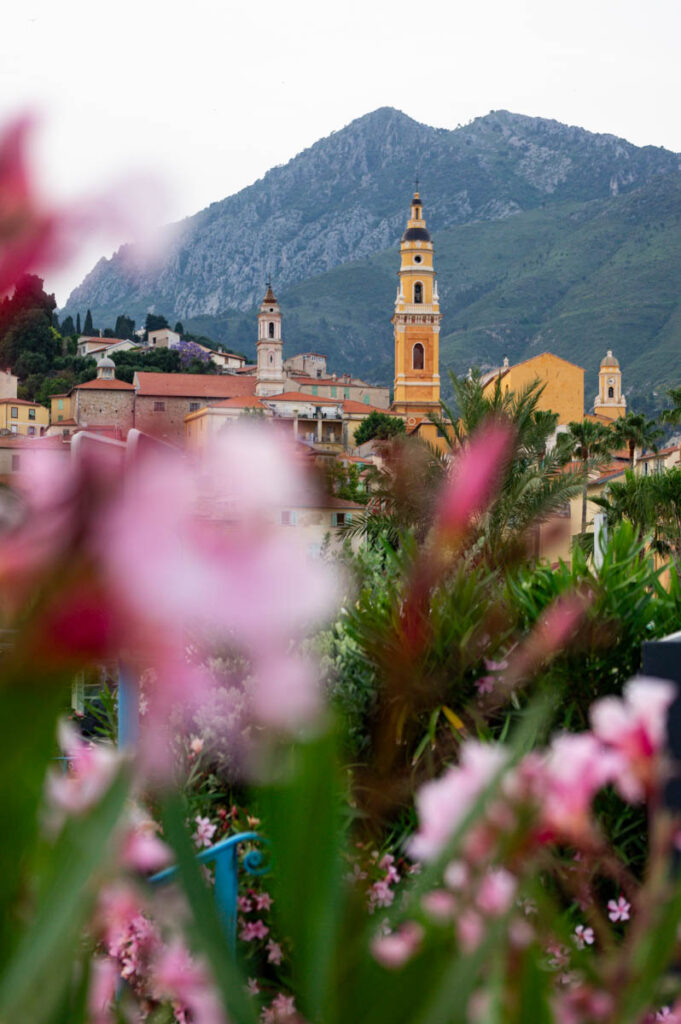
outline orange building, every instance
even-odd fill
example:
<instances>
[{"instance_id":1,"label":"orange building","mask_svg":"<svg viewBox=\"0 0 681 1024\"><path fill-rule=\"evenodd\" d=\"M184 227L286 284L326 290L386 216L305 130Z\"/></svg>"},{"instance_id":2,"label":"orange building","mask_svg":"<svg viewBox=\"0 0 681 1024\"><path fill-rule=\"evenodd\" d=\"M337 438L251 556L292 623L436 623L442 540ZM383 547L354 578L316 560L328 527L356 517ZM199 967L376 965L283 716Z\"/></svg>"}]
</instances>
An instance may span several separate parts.
<instances>
[{"instance_id":1,"label":"orange building","mask_svg":"<svg viewBox=\"0 0 681 1024\"><path fill-rule=\"evenodd\" d=\"M399 284L392 322L395 334L395 370L393 410L406 418L408 430L430 412L440 413L439 338L441 316L433 259L433 245L422 214L422 202L416 190L411 205L411 214L401 241L401 262L399 274Z\"/></svg>"},{"instance_id":2,"label":"orange building","mask_svg":"<svg viewBox=\"0 0 681 1024\"><path fill-rule=\"evenodd\" d=\"M508 365L508 361L499 369L486 374L483 379L485 383L484 392L487 397L492 396L498 379L503 393L512 391L517 395L537 380L544 386L537 405L538 409L558 413L558 425L582 420L584 415L584 369L551 353L543 353L512 366Z\"/></svg>"}]
</instances>

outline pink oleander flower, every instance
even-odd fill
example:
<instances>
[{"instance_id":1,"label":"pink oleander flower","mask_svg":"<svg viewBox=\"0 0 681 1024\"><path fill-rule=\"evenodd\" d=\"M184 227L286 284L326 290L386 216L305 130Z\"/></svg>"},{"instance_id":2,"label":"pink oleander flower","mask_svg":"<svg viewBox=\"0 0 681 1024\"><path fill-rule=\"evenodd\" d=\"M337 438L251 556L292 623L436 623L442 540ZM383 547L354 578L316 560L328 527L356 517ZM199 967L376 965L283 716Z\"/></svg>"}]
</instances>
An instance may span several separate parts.
<instances>
[{"instance_id":1,"label":"pink oleander flower","mask_svg":"<svg viewBox=\"0 0 681 1024\"><path fill-rule=\"evenodd\" d=\"M579 924L575 929L575 942L578 948L582 949L593 944L595 939L594 930L590 927Z\"/></svg>"},{"instance_id":2,"label":"pink oleander flower","mask_svg":"<svg viewBox=\"0 0 681 1024\"><path fill-rule=\"evenodd\" d=\"M617 901L612 899L608 901L607 907L609 919L613 922L624 922L630 920L630 915L631 905L624 897L620 895Z\"/></svg>"},{"instance_id":3,"label":"pink oleander flower","mask_svg":"<svg viewBox=\"0 0 681 1024\"><path fill-rule=\"evenodd\" d=\"M455 459L447 481L440 496L435 529L441 534L459 534L468 527L472 518L485 508L499 485L512 444L514 432L510 424L499 422L488 424L476 432Z\"/></svg>"},{"instance_id":4,"label":"pink oleander flower","mask_svg":"<svg viewBox=\"0 0 681 1024\"><path fill-rule=\"evenodd\" d=\"M53 771L48 775L46 785L48 804L52 826L58 828L66 817L84 813L95 805L107 791L122 763L121 754L114 748L104 744L86 743L69 723L61 721L58 728L59 744L68 760L67 772Z\"/></svg>"},{"instance_id":5,"label":"pink oleander flower","mask_svg":"<svg viewBox=\"0 0 681 1024\"><path fill-rule=\"evenodd\" d=\"M283 956L283 951L280 944L271 939L266 943L267 957L268 961L278 966L282 962Z\"/></svg>"},{"instance_id":6,"label":"pink oleander flower","mask_svg":"<svg viewBox=\"0 0 681 1024\"><path fill-rule=\"evenodd\" d=\"M210 847L217 828L217 825L211 823L209 818L200 816L196 816L195 821L197 827L193 834L193 837L197 846L206 848Z\"/></svg>"},{"instance_id":7,"label":"pink oleander flower","mask_svg":"<svg viewBox=\"0 0 681 1024\"><path fill-rule=\"evenodd\" d=\"M243 913L250 913L253 909L253 904L252 900L247 897L241 896L238 899L238 906L239 910Z\"/></svg>"},{"instance_id":8,"label":"pink oleander flower","mask_svg":"<svg viewBox=\"0 0 681 1024\"><path fill-rule=\"evenodd\" d=\"M257 911L269 910L273 904L274 900L268 892L254 894L254 899Z\"/></svg>"},{"instance_id":9,"label":"pink oleander flower","mask_svg":"<svg viewBox=\"0 0 681 1024\"><path fill-rule=\"evenodd\" d=\"M505 671L509 666L508 660L495 661L490 659L484 658L485 667L489 673L497 673Z\"/></svg>"},{"instance_id":10,"label":"pink oleander flower","mask_svg":"<svg viewBox=\"0 0 681 1024\"><path fill-rule=\"evenodd\" d=\"M565 734L554 738L543 761L538 761L532 757L524 760L531 769L532 777L530 784L540 802L541 821L550 838L557 836L570 840L579 841L589 834L591 829L590 809L594 796L601 788L613 780L619 765L618 760L589 733Z\"/></svg>"},{"instance_id":11,"label":"pink oleander flower","mask_svg":"<svg viewBox=\"0 0 681 1024\"><path fill-rule=\"evenodd\" d=\"M260 987L257 979L249 976L246 987L246 991L251 995L256 995L260 993Z\"/></svg>"},{"instance_id":12,"label":"pink oleander flower","mask_svg":"<svg viewBox=\"0 0 681 1024\"><path fill-rule=\"evenodd\" d=\"M594 735L621 758L620 769L613 781L625 799L633 802L643 800L658 780L657 760L665 745L667 713L674 698L674 688L672 684L662 680L641 677L629 681L623 689L622 697L606 697L596 702L591 709L591 721Z\"/></svg>"},{"instance_id":13,"label":"pink oleander flower","mask_svg":"<svg viewBox=\"0 0 681 1024\"><path fill-rule=\"evenodd\" d=\"M507 755L499 746L469 740L462 745L460 763L450 769L438 779L424 784L417 792L416 801L419 823L418 829L408 844L408 855L428 861L433 860L441 853L461 822L481 795L491 784L504 765Z\"/></svg>"},{"instance_id":14,"label":"pink oleander flower","mask_svg":"<svg viewBox=\"0 0 681 1024\"><path fill-rule=\"evenodd\" d=\"M485 675L474 682L479 695L483 695L488 693L492 693L494 689L495 677L491 675Z\"/></svg>"},{"instance_id":15,"label":"pink oleander flower","mask_svg":"<svg viewBox=\"0 0 681 1024\"><path fill-rule=\"evenodd\" d=\"M385 935L376 936L371 943L371 951L374 958L384 967L388 969L398 969L414 956L421 944L424 936L424 929L415 922L407 922L400 927L398 931Z\"/></svg>"},{"instance_id":16,"label":"pink oleander flower","mask_svg":"<svg viewBox=\"0 0 681 1024\"><path fill-rule=\"evenodd\" d=\"M379 861L378 867L385 872L385 881L389 884L396 884L400 879L399 873L394 865L395 861L394 855L389 854L385 854Z\"/></svg>"},{"instance_id":17,"label":"pink oleander flower","mask_svg":"<svg viewBox=\"0 0 681 1024\"><path fill-rule=\"evenodd\" d=\"M191 956L185 946L177 939L162 949L155 960L152 972L152 988L157 999L175 999L181 1007L189 1009L194 1024L228 1024L227 1020L205 965Z\"/></svg>"},{"instance_id":18,"label":"pink oleander flower","mask_svg":"<svg viewBox=\"0 0 681 1024\"><path fill-rule=\"evenodd\" d=\"M192 736L189 744L191 753L195 755L199 755L203 751L204 747L204 741L202 737Z\"/></svg>"},{"instance_id":19,"label":"pink oleander flower","mask_svg":"<svg viewBox=\"0 0 681 1024\"><path fill-rule=\"evenodd\" d=\"M495 868L487 871L481 882L476 901L478 907L483 914L497 916L505 914L512 906L517 888L517 879L504 868Z\"/></svg>"},{"instance_id":20,"label":"pink oleander flower","mask_svg":"<svg viewBox=\"0 0 681 1024\"><path fill-rule=\"evenodd\" d=\"M453 919L455 914L457 903L456 899L452 893L443 889L438 889L425 893L421 899L421 905L425 913L434 920L441 922L445 922Z\"/></svg>"},{"instance_id":21,"label":"pink oleander flower","mask_svg":"<svg viewBox=\"0 0 681 1024\"><path fill-rule=\"evenodd\" d=\"M654 1021L659 1022L666 1022L666 1024L679 1024L680 1017L678 1013L668 1006L663 1006L655 1015Z\"/></svg>"},{"instance_id":22,"label":"pink oleander flower","mask_svg":"<svg viewBox=\"0 0 681 1024\"><path fill-rule=\"evenodd\" d=\"M369 912L373 913L376 908L384 908L389 907L393 903L395 895L387 880L383 879L374 883L368 890L368 902Z\"/></svg>"},{"instance_id":23,"label":"pink oleander flower","mask_svg":"<svg viewBox=\"0 0 681 1024\"><path fill-rule=\"evenodd\" d=\"M125 837L121 853L121 860L126 867L143 874L153 873L166 867L172 862L172 854L169 847L156 835L155 831L144 828L134 827L128 831Z\"/></svg>"},{"instance_id":24,"label":"pink oleander flower","mask_svg":"<svg viewBox=\"0 0 681 1024\"><path fill-rule=\"evenodd\" d=\"M570 965L570 952L567 948L556 943L550 943L547 947L547 952L549 955L548 965L554 969L563 970Z\"/></svg>"},{"instance_id":25,"label":"pink oleander flower","mask_svg":"<svg viewBox=\"0 0 681 1024\"><path fill-rule=\"evenodd\" d=\"M457 936L460 945L464 952L469 953L473 952L480 944L484 935L484 922L479 913L471 908L468 908L458 915L455 923Z\"/></svg>"},{"instance_id":26,"label":"pink oleander flower","mask_svg":"<svg viewBox=\"0 0 681 1024\"><path fill-rule=\"evenodd\" d=\"M279 993L273 1000L269 1008L265 1008L262 1012L261 1017L262 1024L279 1024L279 1022L290 1020L297 1017L297 1013L294 1001L294 997Z\"/></svg>"},{"instance_id":27,"label":"pink oleander flower","mask_svg":"<svg viewBox=\"0 0 681 1024\"><path fill-rule=\"evenodd\" d=\"M470 878L470 871L467 864L462 861L451 861L446 867L443 875L444 881L448 888L456 892L464 888L467 884Z\"/></svg>"},{"instance_id":28,"label":"pink oleander flower","mask_svg":"<svg viewBox=\"0 0 681 1024\"><path fill-rule=\"evenodd\" d=\"M269 928L264 923L261 919L254 921L245 922L239 935L240 939L247 942L250 941L264 939L269 932Z\"/></svg>"}]
</instances>

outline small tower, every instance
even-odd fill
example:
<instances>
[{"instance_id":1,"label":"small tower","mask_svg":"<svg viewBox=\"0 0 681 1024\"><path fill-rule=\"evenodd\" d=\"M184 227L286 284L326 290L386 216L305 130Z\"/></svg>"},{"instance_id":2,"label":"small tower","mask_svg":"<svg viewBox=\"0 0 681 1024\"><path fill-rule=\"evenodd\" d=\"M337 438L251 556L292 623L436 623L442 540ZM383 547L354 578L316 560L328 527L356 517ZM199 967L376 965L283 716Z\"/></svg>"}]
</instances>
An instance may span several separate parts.
<instances>
[{"instance_id":1,"label":"small tower","mask_svg":"<svg viewBox=\"0 0 681 1024\"><path fill-rule=\"evenodd\" d=\"M612 419L616 419L626 415L626 399L622 393L622 386L621 371L618 360L613 356L612 351L608 350L606 355L600 363L599 376L599 392L594 401L594 413Z\"/></svg>"},{"instance_id":2,"label":"small tower","mask_svg":"<svg viewBox=\"0 0 681 1024\"><path fill-rule=\"evenodd\" d=\"M115 380L115 362L105 355L98 360L97 365L97 371L96 376L98 380Z\"/></svg>"},{"instance_id":3,"label":"small tower","mask_svg":"<svg viewBox=\"0 0 681 1024\"><path fill-rule=\"evenodd\" d=\"M280 394L285 390L285 378L283 362L282 314L276 298L268 281L266 294L260 306L258 317L257 361L256 376L256 395L261 396Z\"/></svg>"},{"instance_id":4,"label":"small tower","mask_svg":"<svg viewBox=\"0 0 681 1024\"><path fill-rule=\"evenodd\" d=\"M437 285L433 263L433 245L423 217L420 193L416 190L411 203L411 214L401 241L401 261L395 311L392 321L395 333L395 374L393 410L406 416L408 423L440 410L439 335L441 318Z\"/></svg>"}]
</instances>

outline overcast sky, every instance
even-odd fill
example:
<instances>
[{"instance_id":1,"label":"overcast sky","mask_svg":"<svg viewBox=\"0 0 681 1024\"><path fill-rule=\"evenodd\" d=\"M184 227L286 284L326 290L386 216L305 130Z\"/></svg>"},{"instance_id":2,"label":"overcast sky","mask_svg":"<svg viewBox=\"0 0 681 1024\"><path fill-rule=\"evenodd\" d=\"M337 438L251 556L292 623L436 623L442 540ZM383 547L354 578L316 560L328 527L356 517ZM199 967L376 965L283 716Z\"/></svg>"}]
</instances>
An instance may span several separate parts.
<instances>
[{"instance_id":1,"label":"overcast sky","mask_svg":"<svg viewBox=\"0 0 681 1024\"><path fill-rule=\"evenodd\" d=\"M548 117L596 131L618 134L639 145L656 144L681 152L680 75L681 3L677 0L514 0L419 0L348 0L333 4L320 0L192 0L176 6L155 0L118 0L104 5L88 0L17 0L3 5L0 36L0 122L29 108L42 116L36 151L44 187L51 196L69 199L101 191L134 177L155 180L159 205L149 204L151 219L176 220L237 191L324 136L379 106L390 105L429 125L452 128L494 108ZM48 280L61 303L99 255L109 255L122 239L111 236L90 246L70 268Z\"/></svg>"}]
</instances>

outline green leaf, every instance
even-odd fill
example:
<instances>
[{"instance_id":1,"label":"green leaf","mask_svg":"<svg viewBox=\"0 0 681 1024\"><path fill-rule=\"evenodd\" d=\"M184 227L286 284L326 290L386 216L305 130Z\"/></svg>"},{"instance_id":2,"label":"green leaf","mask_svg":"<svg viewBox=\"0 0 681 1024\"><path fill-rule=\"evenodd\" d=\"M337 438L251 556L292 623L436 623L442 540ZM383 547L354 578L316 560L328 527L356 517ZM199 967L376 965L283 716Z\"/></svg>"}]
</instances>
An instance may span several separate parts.
<instances>
[{"instance_id":1,"label":"green leaf","mask_svg":"<svg viewBox=\"0 0 681 1024\"><path fill-rule=\"evenodd\" d=\"M94 879L109 855L111 834L121 815L129 789L128 771L121 771L102 800L86 815L70 820L52 849L41 897L30 924L23 934L13 957L0 980L0 1020L23 1021L38 1024L51 1019L73 977L73 966L78 958L82 931L91 909L95 894Z\"/></svg>"},{"instance_id":2,"label":"green leaf","mask_svg":"<svg viewBox=\"0 0 681 1024\"><path fill-rule=\"evenodd\" d=\"M275 866L272 887L275 894L275 916L281 933L291 939L293 947L293 985L302 1015L307 1019L330 1024L338 1010L333 993L338 952L343 882L342 838L340 823L341 788L339 781L335 739L330 733L308 742L299 744L292 750L286 776L281 782L269 785L263 792L263 814L271 841Z\"/></svg>"}]
</instances>

